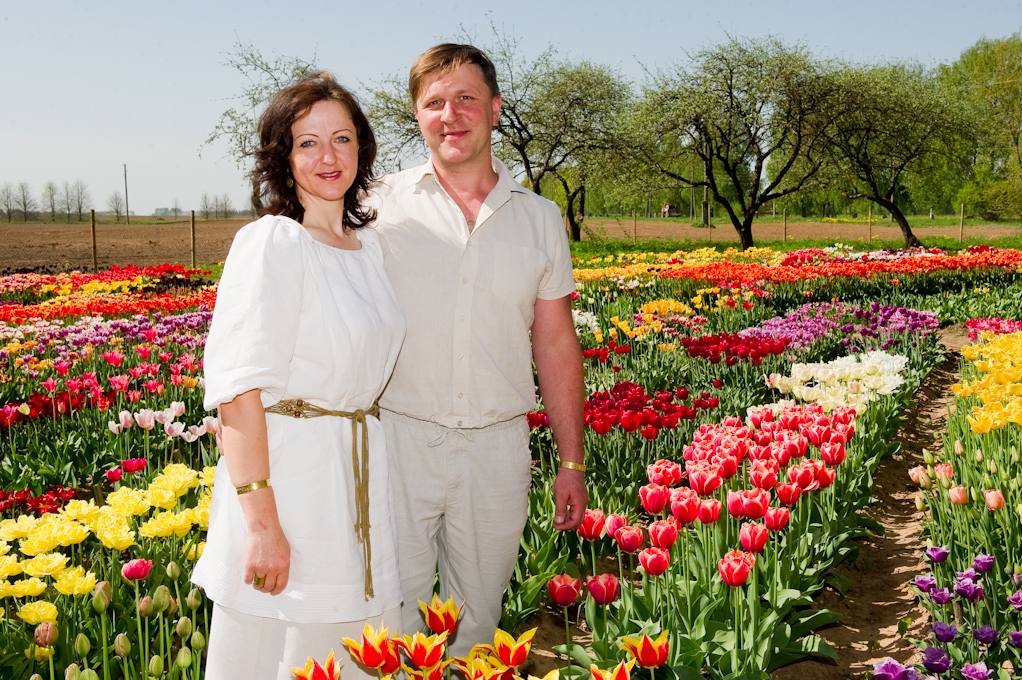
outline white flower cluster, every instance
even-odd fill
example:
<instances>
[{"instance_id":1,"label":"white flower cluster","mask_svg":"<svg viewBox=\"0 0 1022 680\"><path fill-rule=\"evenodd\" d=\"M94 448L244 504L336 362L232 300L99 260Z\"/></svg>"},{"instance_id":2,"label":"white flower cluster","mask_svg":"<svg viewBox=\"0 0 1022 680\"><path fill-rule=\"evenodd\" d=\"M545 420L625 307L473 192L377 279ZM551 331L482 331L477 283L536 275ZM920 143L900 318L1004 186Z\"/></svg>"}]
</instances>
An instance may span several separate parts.
<instances>
[{"instance_id":1,"label":"white flower cluster","mask_svg":"<svg viewBox=\"0 0 1022 680\"><path fill-rule=\"evenodd\" d=\"M892 395L904 382L902 375L908 363L908 357L880 351L842 357L826 363L793 364L790 377L774 373L764 377L768 387L793 396L798 402L819 402L827 413L839 406L852 406L860 413L866 404L882 395Z\"/></svg>"},{"instance_id":2,"label":"white flower cluster","mask_svg":"<svg viewBox=\"0 0 1022 680\"><path fill-rule=\"evenodd\" d=\"M595 331L600 329L599 321L595 313L584 310L572 309L572 315L576 331L585 328L591 331Z\"/></svg>"}]
</instances>

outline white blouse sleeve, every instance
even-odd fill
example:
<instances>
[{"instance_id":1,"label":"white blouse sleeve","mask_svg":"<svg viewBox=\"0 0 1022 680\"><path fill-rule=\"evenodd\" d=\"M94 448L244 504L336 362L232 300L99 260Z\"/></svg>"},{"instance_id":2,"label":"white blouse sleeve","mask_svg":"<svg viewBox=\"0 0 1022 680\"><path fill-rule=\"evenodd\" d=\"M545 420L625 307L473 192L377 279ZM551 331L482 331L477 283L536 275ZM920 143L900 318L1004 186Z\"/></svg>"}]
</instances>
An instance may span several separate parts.
<instances>
[{"instance_id":1,"label":"white blouse sleeve","mask_svg":"<svg viewBox=\"0 0 1022 680\"><path fill-rule=\"evenodd\" d=\"M266 216L240 229L235 237L225 262L204 355L205 388L204 407L211 410L252 389L261 389L264 406L281 400L289 380L289 368L298 336L304 277L303 252L299 225L271 216Z\"/></svg>"}]
</instances>

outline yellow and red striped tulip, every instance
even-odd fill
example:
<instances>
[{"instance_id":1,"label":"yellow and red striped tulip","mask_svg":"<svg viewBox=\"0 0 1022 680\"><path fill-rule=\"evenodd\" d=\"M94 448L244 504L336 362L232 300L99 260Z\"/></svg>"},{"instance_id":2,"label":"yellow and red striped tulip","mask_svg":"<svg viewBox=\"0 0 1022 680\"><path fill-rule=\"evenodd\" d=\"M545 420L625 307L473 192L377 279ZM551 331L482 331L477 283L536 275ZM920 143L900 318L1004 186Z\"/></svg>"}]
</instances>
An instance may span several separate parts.
<instances>
[{"instance_id":1,"label":"yellow and red striped tulip","mask_svg":"<svg viewBox=\"0 0 1022 680\"><path fill-rule=\"evenodd\" d=\"M475 650L485 650L493 654L507 667L516 668L525 662L531 650L531 642L538 628L534 628L522 634L517 640L510 634L502 630L498 629L495 633L493 646L482 644L475 646Z\"/></svg>"},{"instance_id":2,"label":"yellow and red striped tulip","mask_svg":"<svg viewBox=\"0 0 1022 680\"><path fill-rule=\"evenodd\" d=\"M449 635L453 634L458 622L460 611L459 607L455 604L453 597L443 602L434 594L430 605L420 600L419 605L422 611L427 625L433 633L438 634L445 632Z\"/></svg>"},{"instance_id":3,"label":"yellow and red striped tulip","mask_svg":"<svg viewBox=\"0 0 1022 680\"><path fill-rule=\"evenodd\" d=\"M658 668L666 663L669 649L668 631L663 631L655 641L645 634L640 637L623 637L621 643L623 648L644 668Z\"/></svg>"},{"instance_id":4,"label":"yellow and red striped tulip","mask_svg":"<svg viewBox=\"0 0 1022 680\"><path fill-rule=\"evenodd\" d=\"M325 662L322 666L314 659L308 657L305 669L297 668L291 668L292 673L297 680L339 680L340 676L340 664L336 662L333 650L332 649Z\"/></svg>"},{"instance_id":5,"label":"yellow and red striped tulip","mask_svg":"<svg viewBox=\"0 0 1022 680\"><path fill-rule=\"evenodd\" d=\"M388 638L389 630L382 625L378 632L371 624L366 624L363 630L361 642L348 638L343 638L343 642L347 645L351 656L357 662L370 669L382 669L387 665L388 657L391 653L393 644Z\"/></svg>"},{"instance_id":6,"label":"yellow and red striped tulip","mask_svg":"<svg viewBox=\"0 0 1022 680\"><path fill-rule=\"evenodd\" d=\"M439 663L433 666L422 669L415 669L402 665L402 669L407 673L409 680L444 680L444 669L454 661L448 660Z\"/></svg>"},{"instance_id":7,"label":"yellow and red striped tulip","mask_svg":"<svg viewBox=\"0 0 1022 680\"><path fill-rule=\"evenodd\" d=\"M473 652L468 657L455 659L454 664L467 680L494 680L502 676L508 668L500 664L499 660L482 653Z\"/></svg>"},{"instance_id":8,"label":"yellow and red striped tulip","mask_svg":"<svg viewBox=\"0 0 1022 680\"><path fill-rule=\"evenodd\" d=\"M438 665L444 654L448 636L446 632L427 637L420 631L411 636L404 636L393 641L405 651L413 665L420 669L429 670Z\"/></svg>"},{"instance_id":9,"label":"yellow and red striped tulip","mask_svg":"<svg viewBox=\"0 0 1022 680\"><path fill-rule=\"evenodd\" d=\"M627 662L620 662L617 666L610 670L604 670L599 668L595 665L591 665L591 675L593 680L630 680L630 673L635 663L634 659Z\"/></svg>"}]
</instances>

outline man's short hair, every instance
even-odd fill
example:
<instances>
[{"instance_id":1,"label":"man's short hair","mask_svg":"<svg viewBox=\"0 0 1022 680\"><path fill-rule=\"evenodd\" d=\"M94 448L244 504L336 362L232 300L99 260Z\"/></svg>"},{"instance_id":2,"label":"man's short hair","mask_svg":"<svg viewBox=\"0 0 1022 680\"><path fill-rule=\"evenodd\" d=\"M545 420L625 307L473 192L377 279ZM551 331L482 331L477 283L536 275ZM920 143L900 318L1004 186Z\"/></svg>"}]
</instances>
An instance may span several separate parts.
<instances>
[{"instance_id":1,"label":"man's short hair","mask_svg":"<svg viewBox=\"0 0 1022 680\"><path fill-rule=\"evenodd\" d=\"M443 77L451 73L463 64L475 64L481 69L484 80L490 91L491 97L499 96L500 92L494 65L483 51L471 45L444 43L431 48L422 54L415 62L410 70L408 87L414 106L420 93L424 81L431 76Z\"/></svg>"}]
</instances>

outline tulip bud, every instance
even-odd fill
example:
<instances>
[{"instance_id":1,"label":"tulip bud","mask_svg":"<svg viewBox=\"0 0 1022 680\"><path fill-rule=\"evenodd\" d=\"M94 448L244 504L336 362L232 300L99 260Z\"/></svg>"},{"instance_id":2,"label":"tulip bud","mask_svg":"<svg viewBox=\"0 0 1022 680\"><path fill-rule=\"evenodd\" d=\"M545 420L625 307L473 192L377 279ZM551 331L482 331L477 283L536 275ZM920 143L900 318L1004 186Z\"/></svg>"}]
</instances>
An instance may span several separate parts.
<instances>
[{"instance_id":1,"label":"tulip bud","mask_svg":"<svg viewBox=\"0 0 1022 680\"><path fill-rule=\"evenodd\" d=\"M91 650L91 643L88 637L83 633L79 633L74 642L74 649L76 654L81 657L86 657Z\"/></svg>"},{"instance_id":2,"label":"tulip bud","mask_svg":"<svg viewBox=\"0 0 1022 680\"><path fill-rule=\"evenodd\" d=\"M178 564L174 561L170 561L167 565L166 569L166 573L169 578L176 581L181 575L181 570Z\"/></svg>"},{"instance_id":3,"label":"tulip bud","mask_svg":"<svg viewBox=\"0 0 1022 680\"><path fill-rule=\"evenodd\" d=\"M46 622L40 624L36 627L34 636L36 643L39 647L47 648L55 644L59 638L59 630L56 623Z\"/></svg>"},{"instance_id":4,"label":"tulip bud","mask_svg":"<svg viewBox=\"0 0 1022 680\"><path fill-rule=\"evenodd\" d=\"M153 600L154 610L159 613L166 611L169 606L171 597L169 589L164 584L155 589L152 598Z\"/></svg>"},{"instance_id":5,"label":"tulip bud","mask_svg":"<svg viewBox=\"0 0 1022 680\"><path fill-rule=\"evenodd\" d=\"M168 607L164 613L165 616L173 616L177 612L179 607L177 599L172 596L169 599Z\"/></svg>"},{"instance_id":6,"label":"tulip bud","mask_svg":"<svg viewBox=\"0 0 1022 680\"><path fill-rule=\"evenodd\" d=\"M954 453L959 456L963 455L964 449L961 440L955 440L953 447Z\"/></svg>"},{"instance_id":7,"label":"tulip bud","mask_svg":"<svg viewBox=\"0 0 1022 680\"><path fill-rule=\"evenodd\" d=\"M1012 462L1016 463L1020 462L1020 457L1018 452L1015 446L1011 446L1009 450L1011 456Z\"/></svg>"},{"instance_id":8,"label":"tulip bud","mask_svg":"<svg viewBox=\"0 0 1022 680\"><path fill-rule=\"evenodd\" d=\"M175 662L178 668L183 669L187 669L191 666L192 658L190 649L187 647L182 647L178 653Z\"/></svg>"},{"instance_id":9,"label":"tulip bud","mask_svg":"<svg viewBox=\"0 0 1022 680\"><path fill-rule=\"evenodd\" d=\"M924 500L921 494L917 494L915 497L915 506L917 510L921 512L926 509L926 505Z\"/></svg>"},{"instance_id":10,"label":"tulip bud","mask_svg":"<svg viewBox=\"0 0 1022 680\"><path fill-rule=\"evenodd\" d=\"M93 609L98 613L104 613L108 608L112 598L112 588L109 582L103 581L95 586L92 602Z\"/></svg>"},{"instance_id":11,"label":"tulip bud","mask_svg":"<svg viewBox=\"0 0 1022 680\"><path fill-rule=\"evenodd\" d=\"M178 621L176 628L177 635L183 640L187 638L192 633L192 625L190 620L187 616L183 616Z\"/></svg>"},{"instance_id":12,"label":"tulip bud","mask_svg":"<svg viewBox=\"0 0 1022 680\"><path fill-rule=\"evenodd\" d=\"M990 460L988 466L988 470L989 468L990 473L996 475L998 470L998 466L994 460Z\"/></svg>"},{"instance_id":13,"label":"tulip bud","mask_svg":"<svg viewBox=\"0 0 1022 680\"><path fill-rule=\"evenodd\" d=\"M981 449L977 449L975 455L975 459L977 463L982 463L984 460L984 455Z\"/></svg>"},{"instance_id":14,"label":"tulip bud","mask_svg":"<svg viewBox=\"0 0 1022 680\"><path fill-rule=\"evenodd\" d=\"M164 668L163 657L158 655L153 655L148 665L149 675L158 678L162 676Z\"/></svg>"},{"instance_id":15,"label":"tulip bud","mask_svg":"<svg viewBox=\"0 0 1022 680\"><path fill-rule=\"evenodd\" d=\"M116 655L122 658L127 656L130 653L132 646L128 638L124 633L121 633L116 636L114 643L114 650Z\"/></svg>"},{"instance_id":16,"label":"tulip bud","mask_svg":"<svg viewBox=\"0 0 1022 680\"><path fill-rule=\"evenodd\" d=\"M201 591L197 588L192 588L187 595L185 600L188 607L192 610L199 608L202 604L203 600Z\"/></svg>"},{"instance_id":17,"label":"tulip bud","mask_svg":"<svg viewBox=\"0 0 1022 680\"><path fill-rule=\"evenodd\" d=\"M38 674L32 674L34 675L30 676L29 680L43 680L42 676Z\"/></svg>"},{"instance_id":18,"label":"tulip bud","mask_svg":"<svg viewBox=\"0 0 1022 680\"><path fill-rule=\"evenodd\" d=\"M65 680L80 680L81 675L81 671L76 663L72 663L66 667L65 672Z\"/></svg>"},{"instance_id":19,"label":"tulip bud","mask_svg":"<svg viewBox=\"0 0 1022 680\"><path fill-rule=\"evenodd\" d=\"M929 451L927 449L923 449L922 454L923 452L923 459L926 464L930 466L934 465L935 460L933 454Z\"/></svg>"},{"instance_id":20,"label":"tulip bud","mask_svg":"<svg viewBox=\"0 0 1022 680\"><path fill-rule=\"evenodd\" d=\"M141 616L147 618L153 614L154 610L154 603L152 597L147 595L140 599L138 606L138 611Z\"/></svg>"},{"instance_id":21,"label":"tulip bud","mask_svg":"<svg viewBox=\"0 0 1022 680\"><path fill-rule=\"evenodd\" d=\"M192 634L190 643L192 648L198 652L204 649L206 643L205 639L203 635L200 631L196 631Z\"/></svg>"},{"instance_id":22,"label":"tulip bud","mask_svg":"<svg viewBox=\"0 0 1022 680\"><path fill-rule=\"evenodd\" d=\"M92 669L84 669L81 673L79 680L99 680L99 677L96 671Z\"/></svg>"}]
</instances>

